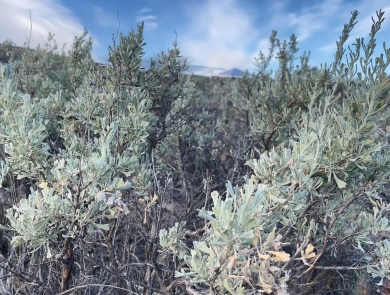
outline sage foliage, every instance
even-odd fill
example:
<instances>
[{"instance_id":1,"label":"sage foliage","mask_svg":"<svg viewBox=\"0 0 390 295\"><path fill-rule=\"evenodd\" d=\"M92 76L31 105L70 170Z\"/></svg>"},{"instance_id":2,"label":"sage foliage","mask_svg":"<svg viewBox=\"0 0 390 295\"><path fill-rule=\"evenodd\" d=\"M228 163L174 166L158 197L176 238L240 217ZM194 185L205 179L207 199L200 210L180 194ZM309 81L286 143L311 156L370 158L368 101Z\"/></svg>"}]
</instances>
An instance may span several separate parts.
<instances>
[{"instance_id":1,"label":"sage foliage","mask_svg":"<svg viewBox=\"0 0 390 295\"><path fill-rule=\"evenodd\" d=\"M79 274L93 276L97 272L118 273L118 289L130 288L136 291L156 289L152 272L157 253L156 243L144 242L157 239L162 220L162 195L160 196L160 179L171 172L157 158L157 153L164 153L164 148L156 149L167 137L185 138L189 132L187 122L194 121L195 116L202 111L201 107L194 108L199 99L191 82L181 74L187 67L176 44L166 53L162 53L158 61L151 60L148 71L141 68L144 53L143 24L139 24L137 31L130 32L128 36L120 35L119 42L109 48L109 66L95 64L91 58L92 40L87 37L87 31L80 37L76 37L72 49L67 53L59 53L51 34L45 47L34 50L27 49L19 60L10 53L10 61L0 67L0 89L1 119L2 175L5 185L5 203L8 208L2 228L11 240L4 263L10 265L16 276L1 283L2 294L16 294L20 288L26 288L31 295L44 291L53 294L83 285L92 290L99 288ZM79 271L75 268L82 259L89 265ZM142 259L150 260L150 270L143 269ZM29 190L24 196L17 193L21 185ZM137 264L141 272L131 273L132 264ZM118 240L115 232L125 232ZM27 256L31 264L22 265ZM127 264L128 271L118 269ZM106 258L114 259L106 266ZM116 242L123 246L114 248ZM158 170L161 176L155 177Z\"/></svg>"},{"instance_id":2,"label":"sage foliage","mask_svg":"<svg viewBox=\"0 0 390 295\"><path fill-rule=\"evenodd\" d=\"M177 270L176 277L187 279L199 288L206 285L211 294L309 294L326 292L326 286L322 285L323 276L332 271L364 270L374 278L378 286L390 278L389 259L389 199L381 194L384 185L388 183L390 158L387 133L383 130L383 122L387 122L388 112L387 106L390 83L385 71L390 62L390 50L384 45L385 54L374 58L375 36L383 20L383 12L377 12L378 20L374 21L367 45L363 39L357 39L353 49L349 47L347 63L343 63L344 45L355 23L358 14L355 10L349 23L345 26L337 46L334 63L322 70L306 68L306 72L286 70L289 59L284 55L280 69L274 80L263 78L261 72L251 76L247 73L233 88L231 99L239 111L246 114L247 121L237 123L236 128L249 129L247 138L263 143L256 156L245 163L253 170L243 185L234 187L229 182L224 193L211 192L212 207L200 209L199 216L205 220L204 234L193 241L192 246L184 242L185 234L184 224L177 224L169 230L160 230L160 243L164 248L173 250L175 255L187 266ZM328 77L347 85L344 98L328 89L327 84L333 82ZM239 93L237 84L253 90ZM290 43L292 51L295 47L295 40L293 36ZM275 43L274 34L270 41ZM250 81L256 86L250 88Z\"/></svg>"},{"instance_id":3,"label":"sage foliage","mask_svg":"<svg viewBox=\"0 0 390 295\"><path fill-rule=\"evenodd\" d=\"M379 11L373 23L368 42L360 38L346 51L345 46L359 13L354 11L338 42L334 63L317 68L309 65L309 53L302 54L298 67L294 65L298 42L294 34L288 42L279 40L275 31L271 33L269 55L260 52L255 61L258 70L237 79L204 78L185 75L188 65L182 57L177 43L151 60L149 69L142 69L144 53L143 23L128 34L117 36L109 48L109 65L94 64L91 55L93 41L85 30L68 52L59 51L53 36L49 35L46 44L33 50L26 47L20 59L13 53L11 39L2 43L10 58L9 63L0 65L0 176L1 226L0 289L2 294L302 294L364 294L386 289L390 277L389 206L388 183L390 167L388 102L390 82L386 71L390 62L390 51L383 43L384 53L376 57L376 35L383 21L384 12ZM279 60L277 73L267 70L273 57Z\"/></svg>"}]
</instances>

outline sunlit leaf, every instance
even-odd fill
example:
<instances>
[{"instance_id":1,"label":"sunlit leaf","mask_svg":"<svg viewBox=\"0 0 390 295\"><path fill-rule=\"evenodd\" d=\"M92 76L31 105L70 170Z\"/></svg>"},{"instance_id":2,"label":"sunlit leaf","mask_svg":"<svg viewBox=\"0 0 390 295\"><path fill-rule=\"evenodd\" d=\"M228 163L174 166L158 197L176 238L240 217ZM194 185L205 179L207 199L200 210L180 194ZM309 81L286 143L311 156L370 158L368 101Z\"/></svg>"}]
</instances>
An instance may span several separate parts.
<instances>
[{"instance_id":1,"label":"sunlit leaf","mask_svg":"<svg viewBox=\"0 0 390 295\"><path fill-rule=\"evenodd\" d=\"M286 262L290 260L290 254L287 253L283 251L282 252L274 251L267 251L267 253L270 253L274 255L274 257L269 258L273 261L277 262L279 261Z\"/></svg>"}]
</instances>

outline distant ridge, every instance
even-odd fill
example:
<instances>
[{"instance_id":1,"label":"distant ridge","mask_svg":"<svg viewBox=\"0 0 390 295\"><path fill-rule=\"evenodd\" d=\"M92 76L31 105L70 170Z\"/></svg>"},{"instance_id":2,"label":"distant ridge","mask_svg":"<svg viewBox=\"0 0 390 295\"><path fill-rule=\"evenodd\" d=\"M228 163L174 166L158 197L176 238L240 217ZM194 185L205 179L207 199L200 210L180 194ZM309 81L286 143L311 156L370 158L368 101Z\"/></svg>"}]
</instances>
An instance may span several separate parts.
<instances>
[{"instance_id":1,"label":"distant ridge","mask_svg":"<svg viewBox=\"0 0 390 295\"><path fill-rule=\"evenodd\" d=\"M242 76L244 72L242 70L235 68L233 68L233 69L221 72L220 74L219 72L219 76L224 77L242 77Z\"/></svg>"},{"instance_id":2,"label":"distant ridge","mask_svg":"<svg viewBox=\"0 0 390 295\"><path fill-rule=\"evenodd\" d=\"M6 54L6 50L3 46L2 48L2 44L0 44L0 63L6 63L9 61L9 57ZM24 47L12 46L12 51L14 52L15 56L16 60L17 59L21 58L22 54L25 52L25 48Z\"/></svg>"},{"instance_id":3,"label":"distant ridge","mask_svg":"<svg viewBox=\"0 0 390 295\"><path fill-rule=\"evenodd\" d=\"M195 65L190 65L189 68L185 73L190 75L192 74L202 76L210 77L214 76L218 76L220 72L226 70L223 68L216 68L203 66Z\"/></svg>"},{"instance_id":4,"label":"distant ridge","mask_svg":"<svg viewBox=\"0 0 390 295\"><path fill-rule=\"evenodd\" d=\"M194 65L190 65L188 70L183 73L190 75L192 74L200 76L210 77L214 76L227 77L241 77L244 72L236 68L229 70L224 69L226 68L217 68L204 66ZM20 59L22 55L26 50L24 47L14 46L12 48L16 59ZM0 63L8 63L9 58L6 54L6 50L0 45ZM143 70L145 71L149 69L150 65L150 60L145 59L142 60L141 71ZM98 65L108 66L108 63L94 62ZM34 50L33 48L29 50Z\"/></svg>"}]
</instances>

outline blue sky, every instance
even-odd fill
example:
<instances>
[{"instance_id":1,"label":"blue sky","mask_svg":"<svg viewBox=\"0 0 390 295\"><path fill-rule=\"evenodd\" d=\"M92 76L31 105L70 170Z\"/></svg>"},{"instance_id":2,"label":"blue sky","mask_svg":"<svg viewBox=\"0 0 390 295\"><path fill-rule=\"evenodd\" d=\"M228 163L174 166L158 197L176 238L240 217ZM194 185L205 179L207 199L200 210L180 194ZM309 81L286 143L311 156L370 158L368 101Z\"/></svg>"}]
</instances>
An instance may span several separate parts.
<instances>
[{"instance_id":1,"label":"blue sky","mask_svg":"<svg viewBox=\"0 0 390 295\"><path fill-rule=\"evenodd\" d=\"M93 58L97 61L105 63L107 59L107 47L112 44L112 35L117 32L118 27L117 12L120 20L120 31L126 35L131 29L136 29L138 22L145 21L146 58L156 57L157 53L170 47L176 38L183 55L189 59L190 64L212 68L225 69L238 68L243 69L253 69L253 62L259 51L268 52L270 34L272 30L277 30L279 39L288 39L292 33L297 35L300 49L298 56L305 51L311 51L311 65L318 65L322 62L332 62L337 42L344 24L349 21L351 10L359 10L358 22L351 36L349 45L358 37L368 38L371 26L371 16L375 16L375 11L381 9L385 11L385 21L377 40L381 43L387 39L390 47L390 0L305 0L301 1L293 0L153 0L77 0L0 0L0 43L8 37L18 45L23 45L30 33L30 17L28 9L32 12L32 32L30 44L33 48L39 43L43 44L49 32L53 33L59 45L72 43L74 36L82 34L84 26L88 29L94 40ZM378 54L383 51L382 43L378 45Z\"/></svg>"}]
</instances>

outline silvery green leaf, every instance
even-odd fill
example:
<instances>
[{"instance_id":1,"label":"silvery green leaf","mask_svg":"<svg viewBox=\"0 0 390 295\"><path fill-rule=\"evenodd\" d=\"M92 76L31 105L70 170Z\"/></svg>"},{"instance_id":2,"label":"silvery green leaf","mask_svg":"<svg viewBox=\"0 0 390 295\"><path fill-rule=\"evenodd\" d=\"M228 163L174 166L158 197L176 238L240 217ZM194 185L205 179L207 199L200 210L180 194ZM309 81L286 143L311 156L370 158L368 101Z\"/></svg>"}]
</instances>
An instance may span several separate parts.
<instances>
[{"instance_id":1,"label":"silvery green leaf","mask_svg":"<svg viewBox=\"0 0 390 295\"><path fill-rule=\"evenodd\" d=\"M124 182L122 178L114 178L111 185L113 189L118 190L124 190L132 188L131 183L127 182L129 181Z\"/></svg>"},{"instance_id":2,"label":"silvery green leaf","mask_svg":"<svg viewBox=\"0 0 390 295\"><path fill-rule=\"evenodd\" d=\"M223 281L223 285L228 292L233 295L237 294L232 288L228 280L229 279L224 279Z\"/></svg>"},{"instance_id":3,"label":"silvery green leaf","mask_svg":"<svg viewBox=\"0 0 390 295\"><path fill-rule=\"evenodd\" d=\"M202 218L204 218L211 221L218 221L213 217L212 217L208 211L204 211L203 208L201 211L200 209L198 216Z\"/></svg>"},{"instance_id":4,"label":"silvery green leaf","mask_svg":"<svg viewBox=\"0 0 390 295\"><path fill-rule=\"evenodd\" d=\"M270 192L265 195L271 200L275 202L280 203L282 204L286 202L286 199L281 198L276 196L271 192Z\"/></svg>"},{"instance_id":5,"label":"silvery green leaf","mask_svg":"<svg viewBox=\"0 0 390 295\"><path fill-rule=\"evenodd\" d=\"M235 197L235 193L231 183L230 180L226 185L228 193L229 193L231 197Z\"/></svg>"},{"instance_id":6,"label":"silvery green leaf","mask_svg":"<svg viewBox=\"0 0 390 295\"><path fill-rule=\"evenodd\" d=\"M254 233L253 230L248 230L250 231L243 232L238 235L238 237L239 239L250 240L254 237Z\"/></svg>"},{"instance_id":7,"label":"silvery green leaf","mask_svg":"<svg viewBox=\"0 0 390 295\"><path fill-rule=\"evenodd\" d=\"M211 252L211 251L207 245L206 245L205 241L201 241L203 242L194 242L194 247L207 254L210 254Z\"/></svg>"},{"instance_id":8,"label":"silvery green leaf","mask_svg":"<svg viewBox=\"0 0 390 295\"><path fill-rule=\"evenodd\" d=\"M93 223L94 226L98 228L103 230L108 231L110 228L109 224L103 224Z\"/></svg>"},{"instance_id":9,"label":"silvery green leaf","mask_svg":"<svg viewBox=\"0 0 390 295\"><path fill-rule=\"evenodd\" d=\"M13 231L16 229L10 228L0 224L0 229L2 230Z\"/></svg>"},{"instance_id":10,"label":"silvery green leaf","mask_svg":"<svg viewBox=\"0 0 390 295\"><path fill-rule=\"evenodd\" d=\"M47 248L47 253L46 258L51 258L52 256L52 254L49 245Z\"/></svg>"},{"instance_id":11,"label":"silvery green leaf","mask_svg":"<svg viewBox=\"0 0 390 295\"><path fill-rule=\"evenodd\" d=\"M347 187L346 186L346 182L345 182L341 180L337 177L336 173L333 173L333 175L338 187L341 188Z\"/></svg>"}]
</instances>

